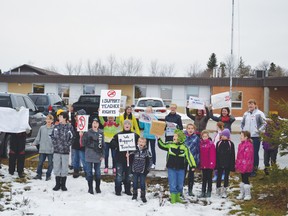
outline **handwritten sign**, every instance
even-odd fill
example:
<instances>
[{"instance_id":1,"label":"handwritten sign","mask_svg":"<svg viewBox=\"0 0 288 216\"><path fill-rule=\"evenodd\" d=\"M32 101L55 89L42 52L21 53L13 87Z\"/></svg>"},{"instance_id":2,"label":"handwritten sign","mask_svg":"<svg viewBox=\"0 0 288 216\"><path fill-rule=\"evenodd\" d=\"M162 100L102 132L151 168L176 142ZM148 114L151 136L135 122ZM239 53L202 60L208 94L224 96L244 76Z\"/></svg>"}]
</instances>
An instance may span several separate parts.
<instances>
[{"instance_id":1,"label":"handwritten sign","mask_svg":"<svg viewBox=\"0 0 288 216\"><path fill-rule=\"evenodd\" d=\"M211 95L211 101L212 107L213 109L217 109L225 107L231 107L231 100L229 94L229 92L222 92L224 93L214 94L216 95Z\"/></svg>"},{"instance_id":2,"label":"handwritten sign","mask_svg":"<svg viewBox=\"0 0 288 216\"><path fill-rule=\"evenodd\" d=\"M120 105L121 101L121 90L101 90L100 110L99 115L100 116L119 116Z\"/></svg>"},{"instance_id":3,"label":"handwritten sign","mask_svg":"<svg viewBox=\"0 0 288 216\"><path fill-rule=\"evenodd\" d=\"M140 122L151 123L153 119L154 120L157 120L154 114L150 113L151 114L145 113L140 113L139 116L139 120Z\"/></svg>"},{"instance_id":4,"label":"handwritten sign","mask_svg":"<svg viewBox=\"0 0 288 216\"><path fill-rule=\"evenodd\" d=\"M176 124L172 122L166 122L166 136L174 136L174 132L177 128L177 124Z\"/></svg>"},{"instance_id":5,"label":"handwritten sign","mask_svg":"<svg viewBox=\"0 0 288 216\"><path fill-rule=\"evenodd\" d=\"M203 100L197 97L190 96L189 99L188 108L196 109L205 110L205 104Z\"/></svg>"},{"instance_id":6,"label":"handwritten sign","mask_svg":"<svg viewBox=\"0 0 288 216\"><path fill-rule=\"evenodd\" d=\"M78 115L77 118L77 131L81 131L86 132L88 131L89 115Z\"/></svg>"},{"instance_id":7,"label":"handwritten sign","mask_svg":"<svg viewBox=\"0 0 288 216\"><path fill-rule=\"evenodd\" d=\"M132 151L136 150L135 140L135 136L134 133L130 133L128 134L118 134L119 150L120 151Z\"/></svg>"},{"instance_id":8,"label":"handwritten sign","mask_svg":"<svg viewBox=\"0 0 288 216\"><path fill-rule=\"evenodd\" d=\"M160 137L161 136L163 135L165 131L166 123L164 121L160 121L152 120L150 131L150 134L152 134Z\"/></svg>"}]
</instances>

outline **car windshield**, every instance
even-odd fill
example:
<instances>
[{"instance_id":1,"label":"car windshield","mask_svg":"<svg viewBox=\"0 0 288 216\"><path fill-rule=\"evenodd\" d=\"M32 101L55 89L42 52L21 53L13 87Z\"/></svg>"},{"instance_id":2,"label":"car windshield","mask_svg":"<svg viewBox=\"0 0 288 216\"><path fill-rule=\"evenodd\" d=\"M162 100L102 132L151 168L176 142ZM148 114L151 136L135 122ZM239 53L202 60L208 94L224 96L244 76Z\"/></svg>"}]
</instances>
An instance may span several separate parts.
<instances>
[{"instance_id":1,"label":"car windshield","mask_svg":"<svg viewBox=\"0 0 288 216\"><path fill-rule=\"evenodd\" d=\"M29 96L37 106L40 106L49 105L48 97L46 96L44 96L40 95L42 96L36 95L29 95Z\"/></svg>"},{"instance_id":2,"label":"car windshield","mask_svg":"<svg viewBox=\"0 0 288 216\"><path fill-rule=\"evenodd\" d=\"M162 101L158 100L149 99L147 100L142 100L138 101L138 102L137 106L140 107L145 107L149 106L154 107L162 107L164 106Z\"/></svg>"}]
</instances>

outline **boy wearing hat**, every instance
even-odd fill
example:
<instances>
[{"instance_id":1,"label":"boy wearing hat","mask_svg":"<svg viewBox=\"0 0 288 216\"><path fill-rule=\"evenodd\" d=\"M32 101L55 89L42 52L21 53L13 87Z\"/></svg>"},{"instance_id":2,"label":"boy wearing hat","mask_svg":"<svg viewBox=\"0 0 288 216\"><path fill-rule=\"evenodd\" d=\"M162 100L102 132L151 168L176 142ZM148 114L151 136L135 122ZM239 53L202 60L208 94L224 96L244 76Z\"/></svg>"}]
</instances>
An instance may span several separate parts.
<instances>
[{"instance_id":1,"label":"boy wearing hat","mask_svg":"<svg viewBox=\"0 0 288 216\"><path fill-rule=\"evenodd\" d=\"M234 144L230 139L230 131L229 129L225 129L221 132L220 136L220 140L217 142L216 147L216 168L218 172L217 181L216 188L217 186L216 193L217 195L223 197L221 198L226 198L227 196L227 188L229 185L229 177L230 171L235 171L235 151ZM225 172L224 181L224 188L221 188L222 173Z\"/></svg>"},{"instance_id":2,"label":"boy wearing hat","mask_svg":"<svg viewBox=\"0 0 288 216\"><path fill-rule=\"evenodd\" d=\"M86 181L87 179L89 190L88 188L88 193L93 194L93 168L94 166L95 176L96 188L96 193L101 193L100 187L101 177L101 173L100 169L101 163L104 157L104 136L103 132L99 127L99 122L98 118L94 118L92 124L92 128L88 130L88 132L83 135L83 145L85 148L86 173Z\"/></svg>"}]
</instances>

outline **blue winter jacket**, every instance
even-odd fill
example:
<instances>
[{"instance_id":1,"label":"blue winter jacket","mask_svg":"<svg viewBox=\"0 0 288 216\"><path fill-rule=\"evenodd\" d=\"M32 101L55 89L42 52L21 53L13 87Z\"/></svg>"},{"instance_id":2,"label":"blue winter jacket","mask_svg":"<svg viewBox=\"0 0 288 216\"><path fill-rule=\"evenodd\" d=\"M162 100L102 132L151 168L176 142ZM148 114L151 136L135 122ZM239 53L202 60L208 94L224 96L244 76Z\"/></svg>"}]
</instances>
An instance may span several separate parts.
<instances>
[{"instance_id":1,"label":"blue winter jacket","mask_svg":"<svg viewBox=\"0 0 288 216\"><path fill-rule=\"evenodd\" d=\"M198 136L195 133L191 135L188 134L187 131L184 132L186 136L185 144L189 150L190 152L193 156L197 167L198 167L200 159L200 140Z\"/></svg>"}]
</instances>

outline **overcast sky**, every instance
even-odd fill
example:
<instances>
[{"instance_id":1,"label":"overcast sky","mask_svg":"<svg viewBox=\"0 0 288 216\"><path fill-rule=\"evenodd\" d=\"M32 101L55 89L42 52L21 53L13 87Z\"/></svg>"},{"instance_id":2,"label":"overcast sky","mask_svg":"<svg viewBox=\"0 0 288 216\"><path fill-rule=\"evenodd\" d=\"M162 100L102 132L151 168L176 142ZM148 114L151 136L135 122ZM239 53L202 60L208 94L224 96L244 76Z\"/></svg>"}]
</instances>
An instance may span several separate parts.
<instances>
[{"instance_id":1,"label":"overcast sky","mask_svg":"<svg viewBox=\"0 0 288 216\"><path fill-rule=\"evenodd\" d=\"M141 59L143 63L143 73L148 73L149 64L153 60L158 60L158 64L174 64L178 75L183 75L189 66L197 63L204 69L210 56L214 52L217 57L218 63L221 61L225 62L230 54L231 46L232 0L100 0L51 0L47 1L31 0L10 0L0 2L0 70L5 71L23 64L31 64L38 67L45 68L53 66L64 73L66 62L77 64L81 61L84 66L88 59L92 62L100 58L104 61L112 54L119 60L131 57ZM245 63L250 65L254 68L264 61L273 62L277 65L288 69L288 0L235 0L234 39L234 52L236 58L242 56Z\"/></svg>"}]
</instances>

